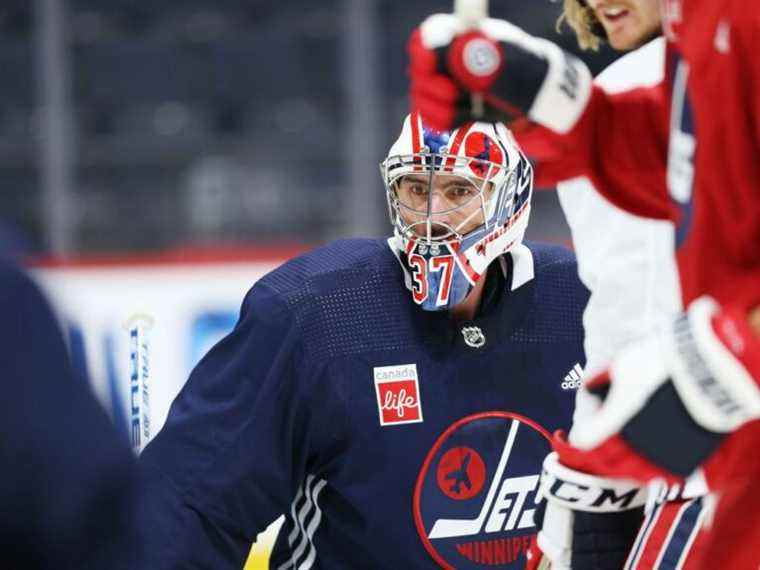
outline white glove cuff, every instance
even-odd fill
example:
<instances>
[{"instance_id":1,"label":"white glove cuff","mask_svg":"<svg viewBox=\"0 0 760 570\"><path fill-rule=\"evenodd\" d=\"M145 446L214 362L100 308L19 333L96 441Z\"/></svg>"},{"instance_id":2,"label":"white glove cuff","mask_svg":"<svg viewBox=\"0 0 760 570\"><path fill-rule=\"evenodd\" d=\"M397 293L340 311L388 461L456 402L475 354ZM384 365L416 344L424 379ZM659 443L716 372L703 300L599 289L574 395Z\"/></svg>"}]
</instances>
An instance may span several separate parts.
<instances>
[{"instance_id":1,"label":"white glove cuff","mask_svg":"<svg viewBox=\"0 0 760 570\"><path fill-rule=\"evenodd\" d=\"M577 471L560 464L557 452L552 452L544 459L539 496L545 497L549 504L554 503L572 510L597 513L619 512L644 506L647 499L647 488L633 482L621 479L600 477Z\"/></svg>"},{"instance_id":2,"label":"white glove cuff","mask_svg":"<svg viewBox=\"0 0 760 570\"><path fill-rule=\"evenodd\" d=\"M421 39L424 46L429 49L436 49L449 45L457 35L466 31L466 27L461 20L452 14L438 13L440 14L434 14L425 19L420 26Z\"/></svg>"},{"instance_id":3,"label":"white glove cuff","mask_svg":"<svg viewBox=\"0 0 760 570\"><path fill-rule=\"evenodd\" d=\"M546 47L545 56L549 62L549 69L545 80L529 112L530 119L560 134L566 134L575 126L587 107L592 92L592 75L584 63L576 57L569 54L550 42L546 41Z\"/></svg>"},{"instance_id":4,"label":"white glove cuff","mask_svg":"<svg viewBox=\"0 0 760 570\"><path fill-rule=\"evenodd\" d=\"M526 51L532 53L548 62L548 73L528 113L528 118L560 134L568 133L576 124L587 107L592 91L592 75L584 63L579 59L563 50L551 41L529 35L521 29L505 21L496 19L485 19L480 26L481 31L493 39L514 44Z\"/></svg>"},{"instance_id":5,"label":"white glove cuff","mask_svg":"<svg viewBox=\"0 0 760 570\"><path fill-rule=\"evenodd\" d=\"M760 391L757 383L742 364L715 333L711 318L719 312L719 306L711 297L703 296L692 302L687 313L676 321L673 331L672 369L673 373L672 380L684 404L695 421L708 430L719 433L725 433L733 431L746 422L760 417ZM741 343L742 339L737 336L736 342Z\"/></svg>"}]
</instances>

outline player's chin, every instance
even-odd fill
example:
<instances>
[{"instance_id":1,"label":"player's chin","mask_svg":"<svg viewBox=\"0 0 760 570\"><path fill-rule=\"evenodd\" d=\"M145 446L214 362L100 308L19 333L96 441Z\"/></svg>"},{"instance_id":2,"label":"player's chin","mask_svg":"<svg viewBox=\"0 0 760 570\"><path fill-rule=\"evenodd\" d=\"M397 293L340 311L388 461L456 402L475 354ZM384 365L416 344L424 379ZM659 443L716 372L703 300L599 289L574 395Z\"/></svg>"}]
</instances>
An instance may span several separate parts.
<instances>
[{"instance_id":1,"label":"player's chin","mask_svg":"<svg viewBox=\"0 0 760 570\"><path fill-rule=\"evenodd\" d=\"M628 51L639 48L649 40L653 35L642 32L642 30L627 27L611 33L608 32L608 42L611 48L617 51Z\"/></svg>"}]
</instances>

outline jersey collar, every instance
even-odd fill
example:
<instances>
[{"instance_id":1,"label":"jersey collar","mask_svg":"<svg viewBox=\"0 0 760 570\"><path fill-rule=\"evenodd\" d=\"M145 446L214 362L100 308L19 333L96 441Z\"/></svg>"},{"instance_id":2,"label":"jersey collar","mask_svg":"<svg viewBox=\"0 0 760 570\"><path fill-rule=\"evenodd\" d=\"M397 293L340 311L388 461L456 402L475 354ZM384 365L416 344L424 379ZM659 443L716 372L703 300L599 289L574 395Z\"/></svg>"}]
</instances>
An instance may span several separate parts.
<instances>
[{"instance_id":1,"label":"jersey collar","mask_svg":"<svg viewBox=\"0 0 760 570\"><path fill-rule=\"evenodd\" d=\"M424 311L409 300L409 308L414 325L425 343L436 349L447 351L453 349L467 351L484 351L506 342L522 321L534 304L535 282L535 267L532 252L525 244L519 244L507 253L496 259L488 269L486 288L483 301L474 319L456 323L450 319L448 312ZM486 342L481 348L473 348L466 343L463 329L468 327L477 327L485 338ZM411 283L403 265L399 262L399 266L404 274L406 285L410 287Z\"/></svg>"}]
</instances>

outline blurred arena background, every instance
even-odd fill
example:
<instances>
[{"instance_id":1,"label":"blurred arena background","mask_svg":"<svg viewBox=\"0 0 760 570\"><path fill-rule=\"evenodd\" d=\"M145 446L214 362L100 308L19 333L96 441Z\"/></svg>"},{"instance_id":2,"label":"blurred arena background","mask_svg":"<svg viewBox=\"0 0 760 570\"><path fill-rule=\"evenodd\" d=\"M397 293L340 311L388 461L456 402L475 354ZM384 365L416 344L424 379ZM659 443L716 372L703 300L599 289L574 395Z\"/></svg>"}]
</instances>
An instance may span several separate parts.
<instances>
[{"instance_id":1,"label":"blurred arena background","mask_svg":"<svg viewBox=\"0 0 760 570\"><path fill-rule=\"evenodd\" d=\"M128 387L123 321L135 310L153 313L157 322L154 335L152 416L156 427L162 423L170 402L201 354L231 327L244 292L260 276L296 252L338 237L389 233L384 193L378 167L407 113L405 44L410 32L428 13L451 10L451 2L384 0L157 0L3 0L0 10L0 156L0 245L28 260L55 301L90 374L96 392L118 422L125 413ZM544 0L492 0L490 12L579 53L568 30L558 37L554 27L561 5ZM566 243L569 235L553 192L536 192L528 238ZM611 51L582 56L595 72L613 59ZM249 564L248 568L264 568L265 548Z\"/></svg>"},{"instance_id":2,"label":"blurred arena background","mask_svg":"<svg viewBox=\"0 0 760 570\"><path fill-rule=\"evenodd\" d=\"M0 90L0 208L7 236L27 252L62 255L146 251L186 245L316 243L345 235L381 235L387 231L384 195L377 165L396 135L407 108L404 46L411 29L429 12L450 10L450 3L437 0L281 0L158 0L3 0L0 11L0 64L5 71ZM553 26L560 7L546 0L493 0L490 11L540 35L562 40L566 47L575 47L569 31L558 37ZM568 235L552 193L537 194L530 236L561 241ZM611 58L606 52L587 61L597 70Z\"/></svg>"}]
</instances>

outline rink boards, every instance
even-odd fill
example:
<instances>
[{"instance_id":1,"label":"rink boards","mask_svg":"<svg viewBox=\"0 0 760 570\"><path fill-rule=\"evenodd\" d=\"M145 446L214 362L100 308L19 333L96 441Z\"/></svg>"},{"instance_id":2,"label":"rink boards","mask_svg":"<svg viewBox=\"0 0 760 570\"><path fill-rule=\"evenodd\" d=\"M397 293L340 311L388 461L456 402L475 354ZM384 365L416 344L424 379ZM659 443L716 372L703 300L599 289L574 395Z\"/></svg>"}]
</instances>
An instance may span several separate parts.
<instances>
[{"instance_id":1,"label":"rink boards","mask_svg":"<svg viewBox=\"0 0 760 570\"><path fill-rule=\"evenodd\" d=\"M295 249L253 250L197 255L186 253L134 258L87 260L66 263L48 262L37 264L32 272L50 297L70 338L74 360L84 362L95 393L126 436L129 430L130 363L129 335L125 325L132 315L139 313L150 315L154 323L149 334L150 423L152 436L163 426L171 403L199 358L234 327L243 297L255 281L296 253ZM274 524L258 541L245 570L266 568L266 562L276 528Z\"/></svg>"}]
</instances>

